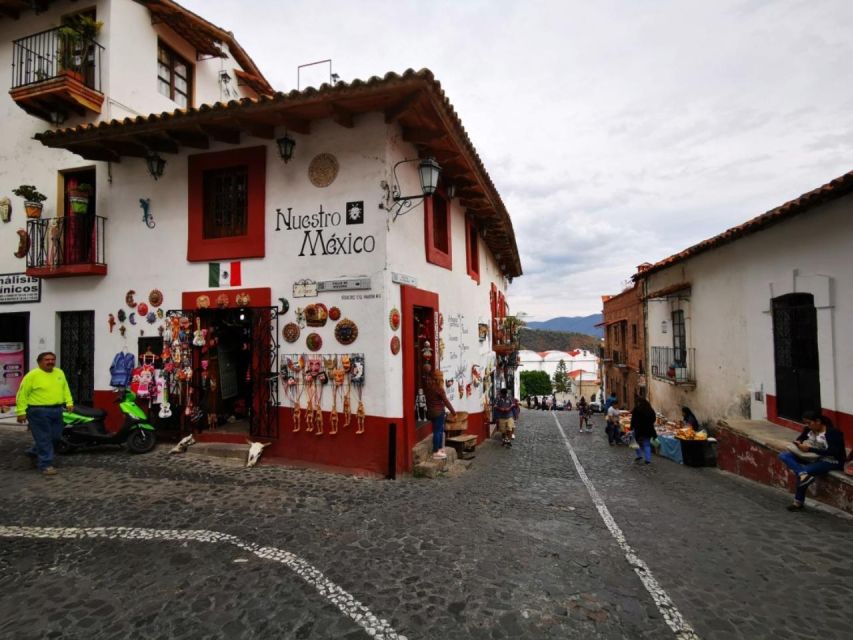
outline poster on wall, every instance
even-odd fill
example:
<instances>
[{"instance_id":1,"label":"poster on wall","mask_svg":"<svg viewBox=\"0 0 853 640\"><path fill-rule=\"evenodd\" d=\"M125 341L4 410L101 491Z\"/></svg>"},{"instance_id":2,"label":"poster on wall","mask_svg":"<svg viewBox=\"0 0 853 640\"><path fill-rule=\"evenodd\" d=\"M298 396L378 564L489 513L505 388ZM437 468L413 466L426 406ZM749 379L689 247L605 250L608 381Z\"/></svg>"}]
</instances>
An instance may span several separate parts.
<instances>
[{"instance_id":1,"label":"poster on wall","mask_svg":"<svg viewBox=\"0 0 853 640\"><path fill-rule=\"evenodd\" d=\"M15 406L15 398L25 371L25 354L23 342L0 342L0 406Z\"/></svg>"},{"instance_id":2,"label":"poster on wall","mask_svg":"<svg viewBox=\"0 0 853 640\"><path fill-rule=\"evenodd\" d=\"M11 304L25 302L40 302L41 292L41 280L38 278L27 276L26 273L8 273L6 274L0 274L0 304Z\"/></svg>"}]
</instances>

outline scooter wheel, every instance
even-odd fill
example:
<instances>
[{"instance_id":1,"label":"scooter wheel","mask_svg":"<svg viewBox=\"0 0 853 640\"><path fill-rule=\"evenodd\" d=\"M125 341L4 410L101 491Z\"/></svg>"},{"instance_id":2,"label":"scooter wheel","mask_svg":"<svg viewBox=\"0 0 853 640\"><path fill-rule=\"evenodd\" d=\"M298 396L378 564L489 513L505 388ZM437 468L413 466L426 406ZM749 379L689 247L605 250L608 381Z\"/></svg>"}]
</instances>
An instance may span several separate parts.
<instances>
[{"instance_id":1,"label":"scooter wheel","mask_svg":"<svg viewBox=\"0 0 853 640\"><path fill-rule=\"evenodd\" d=\"M152 450L156 443L156 439L154 433L146 429L136 428L129 435L126 443L130 452L136 454L146 453Z\"/></svg>"}]
</instances>

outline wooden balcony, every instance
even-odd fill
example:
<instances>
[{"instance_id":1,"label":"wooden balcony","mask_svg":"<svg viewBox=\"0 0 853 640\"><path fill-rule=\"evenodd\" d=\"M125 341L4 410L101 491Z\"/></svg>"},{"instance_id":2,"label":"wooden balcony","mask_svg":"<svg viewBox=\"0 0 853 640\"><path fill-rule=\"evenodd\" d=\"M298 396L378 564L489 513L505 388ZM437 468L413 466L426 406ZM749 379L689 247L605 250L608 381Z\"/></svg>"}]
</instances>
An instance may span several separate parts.
<instances>
[{"instance_id":1,"label":"wooden balcony","mask_svg":"<svg viewBox=\"0 0 853 640\"><path fill-rule=\"evenodd\" d=\"M104 97L101 91L101 61L104 48L94 41L80 38L69 38L65 31L55 28L16 40L13 44L12 85L10 96L26 112L55 124L60 124L71 114L100 113Z\"/></svg>"},{"instance_id":2,"label":"wooden balcony","mask_svg":"<svg viewBox=\"0 0 853 640\"><path fill-rule=\"evenodd\" d=\"M42 278L54 278L84 276L103 276L107 274L107 266L105 262L105 218L87 214L52 218L28 220L27 227L30 243L27 259L26 275Z\"/></svg>"}]
</instances>

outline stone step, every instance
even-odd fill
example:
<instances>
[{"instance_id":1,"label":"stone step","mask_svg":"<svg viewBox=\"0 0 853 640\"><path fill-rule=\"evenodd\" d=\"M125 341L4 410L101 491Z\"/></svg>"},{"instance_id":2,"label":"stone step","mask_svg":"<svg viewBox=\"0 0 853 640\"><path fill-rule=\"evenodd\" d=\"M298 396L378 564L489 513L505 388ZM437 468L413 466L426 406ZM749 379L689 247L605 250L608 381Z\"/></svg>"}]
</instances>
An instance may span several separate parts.
<instances>
[{"instance_id":1,"label":"stone step","mask_svg":"<svg viewBox=\"0 0 853 640\"><path fill-rule=\"evenodd\" d=\"M197 442L188 448L186 454L213 457L225 459L229 461L238 461L243 464L245 464L248 454L249 445L245 444L226 443L214 442Z\"/></svg>"}]
</instances>

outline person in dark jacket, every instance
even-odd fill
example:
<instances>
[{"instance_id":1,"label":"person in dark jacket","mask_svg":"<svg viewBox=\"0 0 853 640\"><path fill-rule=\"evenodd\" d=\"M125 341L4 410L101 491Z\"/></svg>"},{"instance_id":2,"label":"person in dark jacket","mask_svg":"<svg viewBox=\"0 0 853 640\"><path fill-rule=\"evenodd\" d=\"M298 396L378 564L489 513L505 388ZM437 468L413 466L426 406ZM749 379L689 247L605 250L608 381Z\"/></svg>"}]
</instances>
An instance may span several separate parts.
<instances>
[{"instance_id":1,"label":"person in dark jacket","mask_svg":"<svg viewBox=\"0 0 853 640\"><path fill-rule=\"evenodd\" d=\"M690 408L686 406L682 406L681 410L684 424L685 427L689 426L696 430L700 430L700 426L698 420L695 415Z\"/></svg>"},{"instance_id":2,"label":"person in dark jacket","mask_svg":"<svg viewBox=\"0 0 853 640\"><path fill-rule=\"evenodd\" d=\"M824 475L833 470L842 470L846 452L843 432L835 428L831 420L817 411L807 411L802 418L806 426L794 442L800 451L814 453L819 456L817 460L809 464L805 464L792 451L785 451L779 455L779 459L797 475L797 481L794 502L786 508L791 511L801 511L804 507L807 487L815 481L818 476Z\"/></svg>"},{"instance_id":3,"label":"person in dark jacket","mask_svg":"<svg viewBox=\"0 0 853 640\"><path fill-rule=\"evenodd\" d=\"M657 435L655 430L656 414L649 401L642 397L638 397L631 415L631 426L636 443L639 445L636 451L635 463L645 458L645 464L651 464L651 440Z\"/></svg>"}]
</instances>

